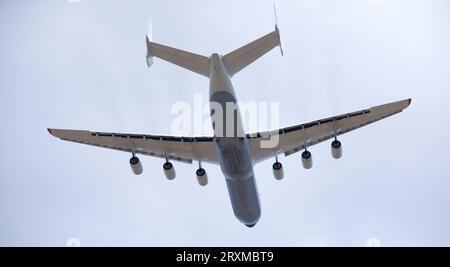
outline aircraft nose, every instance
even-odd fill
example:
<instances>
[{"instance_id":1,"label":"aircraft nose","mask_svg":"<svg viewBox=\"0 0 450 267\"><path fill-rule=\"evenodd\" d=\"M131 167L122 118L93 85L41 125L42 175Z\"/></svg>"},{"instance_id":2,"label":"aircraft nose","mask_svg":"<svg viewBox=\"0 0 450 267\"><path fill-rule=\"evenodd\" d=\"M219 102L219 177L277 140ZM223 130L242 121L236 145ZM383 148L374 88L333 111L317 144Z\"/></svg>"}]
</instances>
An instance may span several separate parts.
<instances>
[{"instance_id":1,"label":"aircraft nose","mask_svg":"<svg viewBox=\"0 0 450 267\"><path fill-rule=\"evenodd\" d=\"M248 228L252 228L257 224L255 223L251 224L245 224Z\"/></svg>"},{"instance_id":2,"label":"aircraft nose","mask_svg":"<svg viewBox=\"0 0 450 267\"><path fill-rule=\"evenodd\" d=\"M252 228L258 223L260 216L260 214L258 214L258 215L252 218L246 218L246 220L242 220L242 219L241 217L241 222L246 226L250 228Z\"/></svg>"}]
</instances>

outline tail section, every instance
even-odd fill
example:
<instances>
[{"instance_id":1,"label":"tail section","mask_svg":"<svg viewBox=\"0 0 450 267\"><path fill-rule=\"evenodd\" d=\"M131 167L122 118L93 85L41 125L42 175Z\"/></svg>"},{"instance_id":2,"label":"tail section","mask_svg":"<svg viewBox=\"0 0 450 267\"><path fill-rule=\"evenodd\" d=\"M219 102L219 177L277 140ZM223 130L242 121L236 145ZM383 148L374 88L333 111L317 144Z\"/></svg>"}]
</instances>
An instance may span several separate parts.
<instances>
[{"instance_id":1,"label":"tail section","mask_svg":"<svg viewBox=\"0 0 450 267\"><path fill-rule=\"evenodd\" d=\"M248 44L225 55L222 59L230 75L232 76L249 65L268 52L279 45L282 56L283 52L278 24L275 4L274 3L275 21L275 30L268 34ZM146 37L147 51L147 55L146 57L148 68L153 64L153 57L159 58L204 76L209 77L209 58L204 56L185 51L156 43L152 41L152 27L150 22L149 27L149 32Z\"/></svg>"},{"instance_id":2,"label":"tail section","mask_svg":"<svg viewBox=\"0 0 450 267\"><path fill-rule=\"evenodd\" d=\"M280 33L277 20L276 8L274 3L275 21L275 30L272 32L250 43L223 56L223 61L227 68L230 75L232 76L252 63L262 56L276 47L279 46L280 48L281 55L283 55L283 51L281 41Z\"/></svg>"}]
</instances>

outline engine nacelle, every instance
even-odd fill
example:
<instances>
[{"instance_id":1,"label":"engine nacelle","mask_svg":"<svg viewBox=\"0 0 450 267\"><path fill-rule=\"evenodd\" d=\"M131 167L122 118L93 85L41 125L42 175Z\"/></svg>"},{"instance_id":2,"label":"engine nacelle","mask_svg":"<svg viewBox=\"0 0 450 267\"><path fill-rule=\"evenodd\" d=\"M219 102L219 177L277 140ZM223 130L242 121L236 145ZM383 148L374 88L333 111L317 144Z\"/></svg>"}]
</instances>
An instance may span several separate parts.
<instances>
[{"instance_id":1,"label":"engine nacelle","mask_svg":"<svg viewBox=\"0 0 450 267\"><path fill-rule=\"evenodd\" d=\"M304 151L302 154L302 164L305 169L308 169L312 168L313 163L312 158L312 154L308 151Z\"/></svg>"},{"instance_id":2,"label":"engine nacelle","mask_svg":"<svg viewBox=\"0 0 450 267\"><path fill-rule=\"evenodd\" d=\"M284 177L284 172L283 167L281 163L277 161L277 162L274 163L272 167L273 171L273 174L276 180L282 180Z\"/></svg>"},{"instance_id":3,"label":"engine nacelle","mask_svg":"<svg viewBox=\"0 0 450 267\"><path fill-rule=\"evenodd\" d=\"M208 183L208 177L206 172L205 169L201 168L200 168L198 170L197 168L196 174L197 180L200 186L206 186Z\"/></svg>"},{"instance_id":4,"label":"engine nacelle","mask_svg":"<svg viewBox=\"0 0 450 267\"><path fill-rule=\"evenodd\" d=\"M139 175L142 174L143 170L142 164L141 163L138 157L134 156L131 158L130 159L130 165L132 170L135 175Z\"/></svg>"},{"instance_id":5,"label":"engine nacelle","mask_svg":"<svg viewBox=\"0 0 450 267\"><path fill-rule=\"evenodd\" d=\"M338 159L342 157L342 146L340 141L336 140L334 140L331 144L331 153L333 158Z\"/></svg>"},{"instance_id":6,"label":"engine nacelle","mask_svg":"<svg viewBox=\"0 0 450 267\"><path fill-rule=\"evenodd\" d=\"M176 173L172 163L170 162L166 162L163 164L163 168L165 176L168 180L171 180L175 179L176 175Z\"/></svg>"}]
</instances>

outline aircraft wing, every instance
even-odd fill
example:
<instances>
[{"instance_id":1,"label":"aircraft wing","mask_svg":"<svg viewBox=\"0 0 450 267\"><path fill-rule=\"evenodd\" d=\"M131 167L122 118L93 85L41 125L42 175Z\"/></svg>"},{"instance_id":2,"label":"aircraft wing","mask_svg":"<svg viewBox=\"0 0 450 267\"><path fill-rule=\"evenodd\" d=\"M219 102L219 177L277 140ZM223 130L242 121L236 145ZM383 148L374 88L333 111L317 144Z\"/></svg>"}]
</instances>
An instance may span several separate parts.
<instances>
[{"instance_id":1,"label":"aircraft wing","mask_svg":"<svg viewBox=\"0 0 450 267\"><path fill-rule=\"evenodd\" d=\"M63 140L101 147L127 152L152 156L170 159L187 163L192 163L193 160L199 160L203 162L217 163L215 145L214 147L213 137L184 137L166 136L135 134L114 133L98 132L94 132L79 130L48 129L50 134Z\"/></svg>"},{"instance_id":2,"label":"aircraft wing","mask_svg":"<svg viewBox=\"0 0 450 267\"><path fill-rule=\"evenodd\" d=\"M340 135L393 115L399 113L410 105L411 99L404 100L374 107L367 109L332 117L279 129L272 131L254 133L248 135L252 157L252 160L256 163L279 154L283 153L287 156L297 152L314 145L334 137L335 135ZM278 134L278 143L273 147L268 148L267 145L270 145L269 139L272 138L272 141L276 141L276 134ZM265 146L263 142L267 142Z\"/></svg>"}]
</instances>

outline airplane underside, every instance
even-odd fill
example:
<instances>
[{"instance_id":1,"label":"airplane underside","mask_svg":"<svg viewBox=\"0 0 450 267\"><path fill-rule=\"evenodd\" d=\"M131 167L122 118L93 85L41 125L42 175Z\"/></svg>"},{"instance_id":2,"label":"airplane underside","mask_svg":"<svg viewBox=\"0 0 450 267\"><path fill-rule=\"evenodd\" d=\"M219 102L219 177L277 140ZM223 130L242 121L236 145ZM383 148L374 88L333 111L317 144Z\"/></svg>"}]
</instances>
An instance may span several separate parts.
<instances>
[{"instance_id":1,"label":"airplane underside","mask_svg":"<svg viewBox=\"0 0 450 267\"><path fill-rule=\"evenodd\" d=\"M410 98L349 113L263 132L245 133L242 127L238 108L232 114L240 120L234 120L232 135L228 136L225 114L219 122L213 116L212 103L219 103L224 111L227 103L235 104L237 101L231 81L231 77L277 46L280 48L282 54L280 34L277 24L274 31L223 56L215 53L208 57L181 50L153 42L152 37L147 35L146 39L147 51L146 61L149 68L153 63L153 58L157 57L208 78L210 83L209 94L214 136L197 136L192 137L103 132L47 128L50 134L63 140L131 153L130 166L134 174L139 175L144 171L137 154L155 157L164 160L163 171L167 180L174 180L176 176L173 162L191 163L198 162L198 168L195 173L199 185L205 187L208 183L208 176L200 163L205 162L219 165L225 177L233 211L238 220L249 227L255 226L261 215L260 202L252 165L268 159L274 160L272 168L274 178L281 181L284 177L283 165L278 161L278 155L290 156L300 151L302 164L305 169L312 168L312 158L311 147L327 140L331 140L331 156L335 159L342 157L342 147L338 136L401 112L411 104ZM268 135L276 134L278 142L272 147L268 148L262 144ZM223 124L222 133L216 126Z\"/></svg>"}]
</instances>

